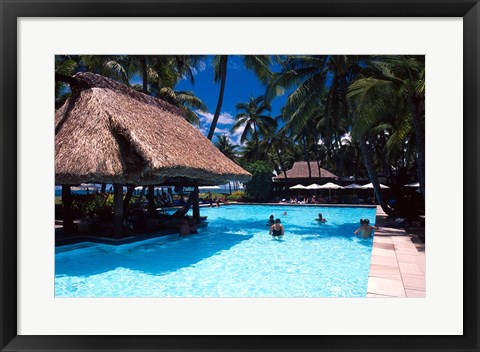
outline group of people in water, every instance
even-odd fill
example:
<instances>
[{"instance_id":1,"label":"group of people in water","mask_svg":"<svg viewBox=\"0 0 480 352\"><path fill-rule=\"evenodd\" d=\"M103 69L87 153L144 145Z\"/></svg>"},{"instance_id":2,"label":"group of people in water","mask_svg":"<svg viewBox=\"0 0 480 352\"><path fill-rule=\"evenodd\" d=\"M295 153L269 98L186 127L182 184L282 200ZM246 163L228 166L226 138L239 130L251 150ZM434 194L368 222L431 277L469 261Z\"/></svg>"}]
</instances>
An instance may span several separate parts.
<instances>
[{"instance_id":1,"label":"group of people in water","mask_svg":"<svg viewBox=\"0 0 480 352\"><path fill-rule=\"evenodd\" d=\"M284 228L281 222L280 218L275 219L273 213L269 218L266 225L270 226L269 235L276 239L281 239L284 235ZM359 236L362 238L368 238L372 236L372 230L378 230L378 227L374 226L370 226L369 219L360 219L360 226L354 233L355 236ZM327 221L320 212L315 220L320 223L326 223ZM288 214L285 211L283 214L284 215Z\"/></svg>"}]
</instances>

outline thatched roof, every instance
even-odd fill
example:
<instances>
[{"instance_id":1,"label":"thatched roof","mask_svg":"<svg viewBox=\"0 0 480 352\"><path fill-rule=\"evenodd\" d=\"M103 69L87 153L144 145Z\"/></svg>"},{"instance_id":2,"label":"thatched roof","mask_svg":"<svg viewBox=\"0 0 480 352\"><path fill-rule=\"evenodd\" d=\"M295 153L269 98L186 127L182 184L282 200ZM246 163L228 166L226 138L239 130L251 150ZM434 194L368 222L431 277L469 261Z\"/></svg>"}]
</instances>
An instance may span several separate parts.
<instances>
[{"instance_id":1,"label":"thatched roof","mask_svg":"<svg viewBox=\"0 0 480 352\"><path fill-rule=\"evenodd\" d=\"M308 166L306 161L297 161L290 170L286 171L287 176L287 180L292 180L292 182L298 179L310 179L309 176ZM320 168L321 176L320 178L319 174L317 161L310 161L311 175L311 179L331 179L335 180L339 178L329 171L322 168ZM285 175L286 174L282 173L272 179L276 181L285 181Z\"/></svg>"},{"instance_id":2,"label":"thatched roof","mask_svg":"<svg viewBox=\"0 0 480 352\"><path fill-rule=\"evenodd\" d=\"M250 174L225 156L199 131L183 118L181 111L172 105L161 100L136 91L110 79L91 73L78 73L74 77L77 83L72 86L72 95L55 114L55 162L56 184L72 184L84 182L97 182L135 184L184 184L209 185L225 183L230 180L247 181L251 178Z\"/></svg>"}]
</instances>

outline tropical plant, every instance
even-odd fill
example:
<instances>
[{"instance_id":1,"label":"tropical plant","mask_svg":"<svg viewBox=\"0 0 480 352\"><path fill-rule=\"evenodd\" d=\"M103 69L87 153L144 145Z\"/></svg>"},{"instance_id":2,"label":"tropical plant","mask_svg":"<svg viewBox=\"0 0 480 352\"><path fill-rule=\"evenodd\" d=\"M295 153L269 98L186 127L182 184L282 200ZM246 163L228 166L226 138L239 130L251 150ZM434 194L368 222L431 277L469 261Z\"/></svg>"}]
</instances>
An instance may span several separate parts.
<instances>
[{"instance_id":1,"label":"tropical plant","mask_svg":"<svg viewBox=\"0 0 480 352\"><path fill-rule=\"evenodd\" d=\"M390 56L385 58L381 58L374 62L378 72L374 77L363 77L351 84L348 95L349 99L355 106L357 119L354 128L357 134L362 134L367 129L388 117L393 117L393 120L400 121L386 146L391 154L394 150L400 151L405 150L405 144L407 140L415 143L417 155L417 174L422 194L424 194L425 161L424 94L425 87L424 76L424 56ZM410 137L414 131L414 139Z\"/></svg>"},{"instance_id":2,"label":"tropical plant","mask_svg":"<svg viewBox=\"0 0 480 352\"><path fill-rule=\"evenodd\" d=\"M216 108L207 138L211 140L213 137L220 114L224 96L228 62L228 55L222 55L218 56L215 56L213 60L214 78L214 82L216 83L220 82L220 90ZM267 55L243 55L241 58L246 68L253 71L260 80L265 84L271 77L270 65L272 61L271 57Z\"/></svg>"},{"instance_id":3,"label":"tropical plant","mask_svg":"<svg viewBox=\"0 0 480 352\"><path fill-rule=\"evenodd\" d=\"M247 197L256 201L265 201L269 199L271 194L272 172L273 168L271 164L266 161L262 161L258 160L245 166L246 170L252 174L252 179L245 184L245 192Z\"/></svg>"},{"instance_id":4,"label":"tropical plant","mask_svg":"<svg viewBox=\"0 0 480 352\"><path fill-rule=\"evenodd\" d=\"M230 138L225 134L224 135L218 136L217 137L217 141L215 144L218 149L226 156L230 159L235 162L238 162L238 158L236 148L237 150L237 146L232 143L231 142Z\"/></svg>"},{"instance_id":5,"label":"tropical plant","mask_svg":"<svg viewBox=\"0 0 480 352\"><path fill-rule=\"evenodd\" d=\"M237 103L236 108L239 112L236 116L236 121L232 128L232 131L236 131L243 126L243 131L239 140L243 143L250 137L258 153L259 135L266 136L272 133L276 128L276 122L271 116L264 114L271 110L270 106L262 95L256 98L250 97L249 101L245 103Z\"/></svg>"},{"instance_id":6,"label":"tropical plant","mask_svg":"<svg viewBox=\"0 0 480 352\"><path fill-rule=\"evenodd\" d=\"M269 134L260 142L258 147L259 151L263 153L268 156L268 160L273 164L277 174L284 173L285 180L287 177L286 171L292 166L294 160L293 153L293 146L294 142L287 135L287 129L281 129L277 132L272 132Z\"/></svg>"},{"instance_id":7,"label":"tropical plant","mask_svg":"<svg viewBox=\"0 0 480 352\"><path fill-rule=\"evenodd\" d=\"M129 86L146 94L155 96L166 101L182 110L185 117L190 123L198 125L200 120L194 110L208 111L207 107L192 91L177 91L174 89L181 79L188 78L193 84L194 80L193 69L202 61L202 56L187 56L183 55L172 56L168 55L152 56L143 55L117 56L88 55L81 57L81 62L85 70L98 73L121 82ZM138 76L141 78L141 85L132 84L131 81Z\"/></svg>"},{"instance_id":8,"label":"tropical plant","mask_svg":"<svg viewBox=\"0 0 480 352\"><path fill-rule=\"evenodd\" d=\"M74 75L78 67L78 61L75 57L63 55L56 55L55 58L55 73L57 77L60 76L70 77L70 76ZM70 86L65 82L55 79L55 105L56 109L62 106L65 101L71 94Z\"/></svg>"}]
</instances>

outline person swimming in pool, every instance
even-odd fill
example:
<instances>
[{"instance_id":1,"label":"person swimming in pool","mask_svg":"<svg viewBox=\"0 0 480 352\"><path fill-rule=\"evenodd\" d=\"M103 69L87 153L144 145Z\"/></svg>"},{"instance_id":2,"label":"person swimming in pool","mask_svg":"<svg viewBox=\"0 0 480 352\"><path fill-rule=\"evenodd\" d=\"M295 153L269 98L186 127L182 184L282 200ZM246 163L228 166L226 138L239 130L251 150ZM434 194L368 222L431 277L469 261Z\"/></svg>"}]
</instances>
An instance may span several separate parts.
<instances>
[{"instance_id":1,"label":"person swimming in pool","mask_svg":"<svg viewBox=\"0 0 480 352\"><path fill-rule=\"evenodd\" d=\"M275 222L273 213L271 216L270 214L269 220L268 220L266 225L268 226L272 226Z\"/></svg>"},{"instance_id":2,"label":"person swimming in pool","mask_svg":"<svg viewBox=\"0 0 480 352\"><path fill-rule=\"evenodd\" d=\"M367 219L360 219L360 223L361 225L354 233L354 234L356 237L359 233L362 238L367 238L371 237L373 229L374 230L378 230L378 227L369 225L369 220Z\"/></svg>"},{"instance_id":3,"label":"person swimming in pool","mask_svg":"<svg viewBox=\"0 0 480 352\"><path fill-rule=\"evenodd\" d=\"M314 219L320 223L324 223L328 221L324 218L323 217L321 213L319 213L318 216L319 217L316 219Z\"/></svg>"},{"instance_id":4,"label":"person swimming in pool","mask_svg":"<svg viewBox=\"0 0 480 352\"><path fill-rule=\"evenodd\" d=\"M273 224L270 228L269 235L273 236L273 238L276 238L281 239L284 235L284 228L279 218L278 217L275 221L274 226Z\"/></svg>"}]
</instances>

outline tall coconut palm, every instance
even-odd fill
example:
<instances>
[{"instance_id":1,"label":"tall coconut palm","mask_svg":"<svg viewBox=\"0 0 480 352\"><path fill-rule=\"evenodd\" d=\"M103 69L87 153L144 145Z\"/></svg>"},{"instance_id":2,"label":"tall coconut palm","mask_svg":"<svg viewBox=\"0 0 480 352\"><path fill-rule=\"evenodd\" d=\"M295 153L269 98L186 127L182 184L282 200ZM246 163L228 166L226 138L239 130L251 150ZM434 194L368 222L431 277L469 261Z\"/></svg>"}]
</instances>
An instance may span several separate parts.
<instances>
[{"instance_id":1,"label":"tall coconut palm","mask_svg":"<svg viewBox=\"0 0 480 352\"><path fill-rule=\"evenodd\" d=\"M186 119L193 124L199 125L199 120L197 115L193 110L208 111L207 107L193 92L187 91L176 91L175 86L184 78L188 78L193 84L194 80L193 70L200 62L203 57L199 56L178 55L174 56L168 55L150 56L146 55L116 56L87 55L82 57L82 62L86 69L120 81L128 86L141 91L146 94L155 96L172 104L182 110ZM137 75L141 76L141 84L137 86L131 84L132 79Z\"/></svg>"},{"instance_id":2,"label":"tall coconut palm","mask_svg":"<svg viewBox=\"0 0 480 352\"><path fill-rule=\"evenodd\" d=\"M208 108L201 99L196 96L194 92L190 91L177 91L173 89L166 87L162 87L159 92L159 97L177 107L183 111L185 119L191 123L195 125L199 125L200 121L197 114L194 112L197 110L204 112L208 111Z\"/></svg>"},{"instance_id":3,"label":"tall coconut palm","mask_svg":"<svg viewBox=\"0 0 480 352\"><path fill-rule=\"evenodd\" d=\"M292 139L287 136L287 129L280 129L278 132L274 131L270 133L260 142L258 147L260 151L264 151L269 157L269 160L274 167L278 173L284 173L285 180L287 177L286 170L290 167L293 160L292 153L293 143Z\"/></svg>"},{"instance_id":4,"label":"tall coconut palm","mask_svg":"<svg viewBox=\"0 0 480 352\"><path fill-rule=\"evenodd\" d=\"M276 122L271 116L264 114L272 109L265 99L262 95L256 98L250 97L248 102L236 104L236 108L239 112L236 116L236 121L231 130L235 131L242 127L243 129L240 140L243 143L250 137L258 153L259 137L261 135L266 136L276 129Z\"/></svg>"},{"instance_id":5,"label":"tall coconut palm","mask_svg":"<svg viewBox=\"0 0 480 352\"><path fill-rule=\"evenodd\" d=\"M384 114L372 113L380 108L376 101L372 100L372 96L366 95L361 95L359 87L362 87L360 80L353 83L350 87L348 97L354 111L354 118L352 128L352 137L354 141L358 141L362 154L362 156L368 176L374 188L374 192L377 200L387 214L391 214L391 210L384 199L381 192L374 161L374 148L375 140L380 132L384 132L385 127L376 128L383 123ZM375 89L382 89L380 85ZM393 95L391 101L395 101ZM360 81L360 84L356 83Z\"/></svg>"},{"instance_id":6,"label":"tall coconut palm","mask_svg":"<svg viewBox=\"0 0 480 352\"><path fill-rule=\"evenodd\" d=\"M116 80L130 87L130 81L137 70L135 66L137 62L132 56L124 55L81 55L79 58L80 71L90 71Z\"/></svg>"},{"instance_id":7,"label":"tall coconut palm","mask_svg":"<svg viewBox=\"0 0 480 352\"><path fill-rule=\"evenodd\" d=\"M417 174L422 194L424 194L425 180L425 134L424 119L425 113L424 100L425 84L424 77L424 56L391 56L377 62L377 66L380 72L374 77L366 77L359 79L350 86L349 93L350 101L355 101L359 118L361 119L359 125L367 125L379 120L386 115L394 115L398 118L409 118L415 134L415 141L417 153ZM407 131L402 131L404 136Z\"/></svg>"},{"instance_id":8,"label":"tall coconut palm","mask_svg":"<svg viewBox=\"0 0 480 352\"><path fill-rule=\"evenodd\" d=\"M213 60L214 78L214 82L216 83L220 82L220 90L216 108L207 138L211 140L215 131L221 111L225 89L228 62L229 56L227 55L221 55L219 56L215 56ZM272 62L272 58L267 55L244 55L240 56L246 68L253 71L260 80L265 84L271 76L271 72L269 67Z\"/></svg>"},{"instance_id":9,"label":"tall coconut palm","mask_svg":"<svg viewBox=\"0 0 480 352\"><path fill-rule=\"evenodd\" d=\"M299 138L303 138L304 149L308 149L308 131L303 131L314 116L323 116L324 121L321 133L331 156L334 142L339 149L341 142L341 135L348 131L348 127L353 121L353 116L347 96L349 86L359 74L370 69L366 62L365 58L357 56L296 56L287 58L282 70L272 81L268 91L270 96L274 96L274 92L279 91L278 87L295 90L288 97L285 107L285 113L289 118L289 124L295 128ZM391 211L381 197L379 185L373 165L373 159L368 155L363 155L364 162L372 161L372 165L368 165L368 173L378 195L377 199L387 213ZM323 103L324 107L323 114L318 115L318 110ZM369 152L368 148L362 148L363 153ZM304 157L308 158L306 150Z\"/></svg>"},{"instance_id":10,"label":"tall coconut palm","mask_svg":"<svg viewBox=\"0 0 480 352\"><path fill-rule=\"evenodd\" d=\"M155 56L150 59L150 72L149 76L150 84L153 94L177 107L182 110L186 119L191 123L197 125L199 124L199 120L195 110L208 111L207 105L191 91L178 91L174 89L182 79L187 79L194 85L194 74L193 72L203 59L203 56L185 55L164 56Z\"/></svg>"},{"instance_id":11,"label":"tall coconut palm","mask_svg":"<svg viewBox=\"0 0 480 352\"><path fill-rule=\"evenodd\" d=\"M237 146L232 143L229 137L225 134L224 135L218 136L217 137L217 141L215 145L222 153L230 159L235 162L238 162L237 150Z\"/></svg>"},{"instance_id":12,"label":"tall coconut palm","mask_svg":"<svg viewBox=\"0 0 480 352\"><path fill-rule=\"evenodd\" d=\"M274 75L269 85L267 95L270 99L287 90L292 90L286 101L284 114L289 117L290 124L301 130L313 115L323 116L324 120L324 138L327 145L331 145L330 140L340 143L340 137L346 130L348 123L349 111L347 99L348 86L362 69L364 57L339 55L315 56L288 56L282 65L282 71ZM322 114L317 113L321 106Z\"/></svg>"}]
</instances>

